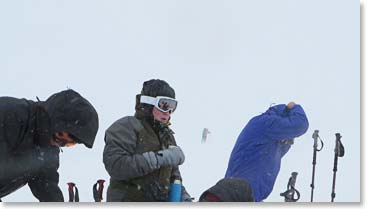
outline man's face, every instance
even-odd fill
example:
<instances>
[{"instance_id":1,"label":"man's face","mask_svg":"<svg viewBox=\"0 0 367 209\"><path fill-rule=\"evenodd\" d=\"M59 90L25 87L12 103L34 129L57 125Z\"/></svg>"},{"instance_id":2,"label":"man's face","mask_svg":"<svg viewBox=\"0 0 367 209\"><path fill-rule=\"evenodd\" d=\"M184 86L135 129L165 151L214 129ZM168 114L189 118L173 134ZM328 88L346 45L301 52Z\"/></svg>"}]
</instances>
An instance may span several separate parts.
<instances>
[{"instance_id":1,"label":"man's face","mask_svg":"<svg viewBox=\"0 0 367 209\"><path fill-rule=\"evenodd\" d=\"M70 147L75 145L76 143L76 141L72 139L72 138L68 133L64 132L58 132L54 134L52 139L51 139L50 143L52 146L63 147Z\"/></svg>"},{"instance_id":2,"label":"man's face","mask_svg":"<svg viewBox=\"0 0 367 209\"><path fill-rule=\"evenodd\" d=\"M169 121L171 113L169 112L171 111L166 112L162 112L155 107L153 107L152 113L155 120L157 120L157 121L165 123Z\"/></svg>"}]
</instances>

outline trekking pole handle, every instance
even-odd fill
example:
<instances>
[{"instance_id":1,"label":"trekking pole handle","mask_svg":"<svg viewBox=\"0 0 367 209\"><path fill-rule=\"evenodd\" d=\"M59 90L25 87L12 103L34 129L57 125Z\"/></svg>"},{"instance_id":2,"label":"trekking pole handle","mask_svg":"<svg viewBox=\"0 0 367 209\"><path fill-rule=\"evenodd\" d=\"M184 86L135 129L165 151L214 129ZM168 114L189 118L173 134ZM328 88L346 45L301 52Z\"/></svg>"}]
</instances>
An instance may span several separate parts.
<instances>
[{"instance_id":1,"label":"trekking pole handle","mask_svg":"<svg viewBox=\"0 0 367 209\"><path fill-rule=\"evenodd\" d=\"M298 173L296 172L292 172L291 174L290 185L291 187L295 187L295 185Z\"/></svg>"},{"instance_id":2,"label":"trekking pole handle","mask_svg":"<svg viewBox=\"0 0 367 209\"><path fill-rule=\"evenodd\" d=\"M320 137L319 136L319 130L315 130L312 136L313 140L314 138L314 143L313 148L314 146L314 151L321 151L324 145L324 144ZM321 145L321 146L318 150L318 139L320 139Z\"/></svg>"},{"instance_id":3,"label":"trekking pole handle","mask_svg":"<svg viewBox=\"0 0 367 209\"><path fill-rule=\"evenodd\" d=\"M340 133L336 133L335 136L336 134L336 140L334 152L337 153L338 157L343 157L344 155L344 148L341 142L342 135L341 137Z\"/></svg>"},{"instance_id":4,"label":"trekking pole handle","mask_svg":"<svg viewBox=\"0 0 367 209\"><path fill-rule=\"evenodd\" d=\"M340 133L336 133L335 136L336 134L336 139L339 140L341 139L341 137Z\"/></svg>"},{"instance_id":5,"label":"trekking pole handle","mask_svg":"<svg viewBox=\"0 0 367 209\"><path fill-rule=\"evenodd\" d=\"M336 136L335 147L334 152L337 153L338 153L339 144L341 137L340 133L336 133L335 136Z\"/></svg>"},{"instance_id":6,"label":"trekking pole handle","mask_svg":"<svg viewBox=\"0 0 367 209\"><path fill-rule=\"evenodd\" d=\"M319 137L318 132L319 134L319 130L315 130L312 136L312 137L314 140L314 147L316 150L318 145L317 141Z\"/></svg>"},{"instance_id":7,"label":"trekking pole handle","mask_svg":"<svg viewBox=\"0 0 367 209\"><path fill-rule=\"evenodd\" d=\"M316 140L319 136L319 134L318 136L319 130L315 130L312 136L312 138Z\"/></svg>"}]
</instances>

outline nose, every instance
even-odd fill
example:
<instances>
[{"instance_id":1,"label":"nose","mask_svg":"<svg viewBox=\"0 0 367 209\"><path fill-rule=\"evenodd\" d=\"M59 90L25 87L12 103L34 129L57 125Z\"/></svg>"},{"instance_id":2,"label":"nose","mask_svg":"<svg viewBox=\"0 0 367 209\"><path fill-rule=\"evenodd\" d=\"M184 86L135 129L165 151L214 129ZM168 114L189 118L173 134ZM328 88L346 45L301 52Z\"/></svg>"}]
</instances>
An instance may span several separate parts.
<instances>
[{"instance_id":1,"label":"nose","mask_svg":"<svg viewBox=\"0 0 367 209\"><path fill-rule=\"evenodd\" d=\"M170 110L167 112L163 112L163 115L166 116L171 116L169 115L173 112Z\"/></svg>"}]
</instances>

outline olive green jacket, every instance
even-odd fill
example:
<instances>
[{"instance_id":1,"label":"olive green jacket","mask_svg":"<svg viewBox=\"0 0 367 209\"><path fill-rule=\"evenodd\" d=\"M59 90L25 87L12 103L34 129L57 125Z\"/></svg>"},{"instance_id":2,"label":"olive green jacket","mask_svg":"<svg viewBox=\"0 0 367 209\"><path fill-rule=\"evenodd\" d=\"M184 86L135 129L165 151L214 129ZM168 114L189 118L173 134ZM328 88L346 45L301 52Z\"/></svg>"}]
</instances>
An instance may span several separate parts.
<instances>
[{"instance_id":1,"label":"olive green jacket","mask_svg":"<svg viewBox=\"0 0 367 209\"><path fill-rule=\"evenodd\" d=\"M151 169L142 154L149 151L157 151L168 148L169 145L176 145L172 130L167 127L157 133L152 128L150 124L144 120L140 120L132 116L128 116L118 120L107 129L105 135L105 146L103 154L103 161L106 169L110 176L110 184L107 193L107 201L126 201L130 202L149 201L161 201L163 200L146 196L158 192L161 197L168 198L169 186L172 181L176 179L182 180L178 167L167 166L154 170ZM187 199L189 196L183 187L183 198ZM150 190L154 187L153 191Z\"/></svg>"}]
</instances>

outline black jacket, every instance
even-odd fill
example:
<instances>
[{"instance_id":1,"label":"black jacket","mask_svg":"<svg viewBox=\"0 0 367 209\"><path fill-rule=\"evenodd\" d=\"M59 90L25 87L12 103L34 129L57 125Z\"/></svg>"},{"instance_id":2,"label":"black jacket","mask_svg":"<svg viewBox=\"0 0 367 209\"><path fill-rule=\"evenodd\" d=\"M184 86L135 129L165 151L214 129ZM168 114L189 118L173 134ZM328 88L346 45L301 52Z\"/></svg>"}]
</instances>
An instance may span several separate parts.
<instances>
[{"instance_id":1,"label":"black jacket","mask_svg":"<svg viewBox=\"0 0 367 209\"><path fill-rule=\"evenodd\" d=\"M64 201L63 195L58 185L59 179L59 175L57 171L59 167L59 148L50 145L49 143L54 133L64 131L73 135L78 143L82 143L91 149L98 129L98 117L96 112L92 105L85 99L73 90L66 90L53 95L44 102L35 102L30 100L7 97L0 97L0 198L9 194L28 183L33 195L40 201Z\"/></svg>"},{"instance_id":2,"label":"black jacket","mask_svg":"<svg viewBox=\"0 0 367 209\"><path fill-rule=\"evenodd\" d=\"M229 202L254 202L254 200L253 193L250 184L244 180L237 178L224 178L219 181L215 185L204 192L201 196L199 200L201 202L205 202L206 196L209 192L210 193L216 196L216 197L220 199L216 201Z\"/></svg>"}]
</instances>

